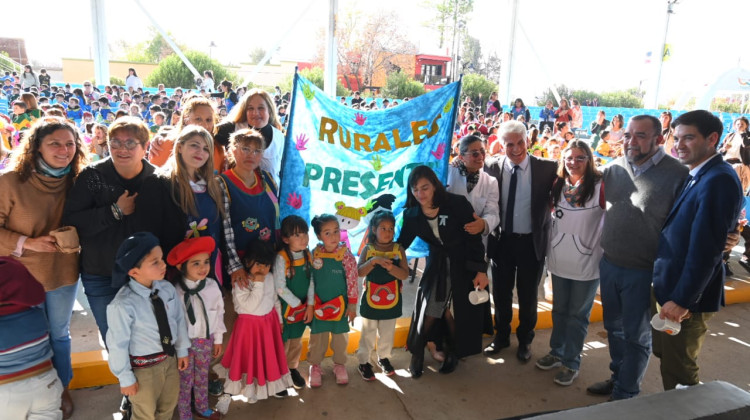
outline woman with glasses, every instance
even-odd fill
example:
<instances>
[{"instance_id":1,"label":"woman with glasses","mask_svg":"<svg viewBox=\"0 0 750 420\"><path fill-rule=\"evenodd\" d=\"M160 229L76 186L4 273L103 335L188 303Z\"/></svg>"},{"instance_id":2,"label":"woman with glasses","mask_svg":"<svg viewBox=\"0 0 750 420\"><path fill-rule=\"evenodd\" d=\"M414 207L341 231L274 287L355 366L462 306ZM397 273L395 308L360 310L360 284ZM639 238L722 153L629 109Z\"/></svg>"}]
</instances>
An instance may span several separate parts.
<instances>
[{"instance_id":1,"label":"woman with glasses","mask_svg":"<svg viewBox=\"0 0 750 420\"><path fill-rule=\"evenodd\" d=\"M172 237L168 233L179 231L182 226L174 215L175 208L165 187L166 183L158 179L155 167L145 159L146 151L150 133L148 127L139 119L132 117L122 117L113 122L108 131L110 156L94 163L83 170L70 191L65 207L63 218L64 224L75 226L79 234L81 247L81 281L102 338L106 337L108 328L106 308L119 289L111 286L112 270L117 249L124 239L139 231L149 231L158 236L165 254L183 237Z\"/></svg>"},{"instance_id":2,"label":"woman with glasses","mask_svg":"<svg viewBox=\"0 0 750 420\"><path fill-rule=\"evenodd\" d=\"M547 256L547 267L551 274L554 298L552 311L553 329L550 341L551 352L536 362L538 368L544 370L560 368L553 381L561 386L570 386L578 375L581 359L580 355L586 335L593 302L599 282L599 261L602 256L600 241L606 206L601 174L595 167L591 150L587 143L580 140L573 140L565 147L558 169L558 175L551 192L552 218Z\"/></svg>"},{"instance_id":3,"label":"woman with glasses","mask_svg":"<svg viewBox=\"0 0 750 420\"><path fill-rule=\"evenodd\" d=\"M279 215L278 192L276 183L270 173L261 168L264 152L265 139L261 133L253 129L241 129L231 135L229 142L229 151L230 169L221 174L220 183L226 190L230 198L230 212L235 248L241 259L249 243L257 239L274 243L278 240L280 226ZM233 282L237 281L233 275Z\"/></svg>"},{"instance_id":4,"label":"woman with glasses","mask_svg":"<svg viewBox=\"0 0 750 420\"><path fill-rule=\"evenodd\" d=\"M25 134L20 145L20 152L15 154L7 171L0 176L0 189L3 193L0 199L0 256L11 256L21 262L44 288L46 293L44 307L50 329L50 340L54 354L52 361L64 389L62 398L64 418L69 418L73 410L73 404L67 389L73 375L71 363L71 343L69 327L78 286L78 251L60 248L50 233L64 225L61 221L66 195L75 179L88 162L87 155L77 129L62 118L46 117L37 120Z\"/></svg>"}]
</instances>

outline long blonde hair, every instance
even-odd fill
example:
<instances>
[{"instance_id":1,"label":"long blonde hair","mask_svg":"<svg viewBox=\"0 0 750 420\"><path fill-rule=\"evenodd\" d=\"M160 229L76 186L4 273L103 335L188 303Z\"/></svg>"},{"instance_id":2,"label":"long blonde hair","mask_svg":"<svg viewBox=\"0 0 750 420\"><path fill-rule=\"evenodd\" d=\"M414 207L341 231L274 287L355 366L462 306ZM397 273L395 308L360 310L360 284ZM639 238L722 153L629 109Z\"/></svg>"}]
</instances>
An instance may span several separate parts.
<instances>
[{"instance_id":1,"label":"long blonde hair","mask_svg":"<svg viewBox=\"0 0 750 420\"><path fill-rule=\"evenodd\" d=\"M260 96L265 102L269 116L268 124L280 130L283 129L279 121L274 102L272 98L268 92L257 88L249 89L239 100L239 103L234 107L226 118L226 119L235 123L247 122L247 107L250 99L255 96ZM264 127L256 127L259 130Z\"/></svg>"},{"instance_id":2,"label":"long blonde hair","mask_svg":"<svg viewBox=\"0 0 750 420\"><path fill-rule=\"evenodd\" d=\"M209 152L209 157L202 167L197 170L197 175L206 182L207 192L216 204L218 216L224 218L223 194L214 173L213 157L214 153L213 136L201 126L189 125L182 129L175 141L173 152L168 164L172 198L185 214L189 214L197 217L199 216L193 191L190 185L190 180L185 163L179 151L187 141L195 137L199 137L206 142Z\"/></svg>"}]
</instances>

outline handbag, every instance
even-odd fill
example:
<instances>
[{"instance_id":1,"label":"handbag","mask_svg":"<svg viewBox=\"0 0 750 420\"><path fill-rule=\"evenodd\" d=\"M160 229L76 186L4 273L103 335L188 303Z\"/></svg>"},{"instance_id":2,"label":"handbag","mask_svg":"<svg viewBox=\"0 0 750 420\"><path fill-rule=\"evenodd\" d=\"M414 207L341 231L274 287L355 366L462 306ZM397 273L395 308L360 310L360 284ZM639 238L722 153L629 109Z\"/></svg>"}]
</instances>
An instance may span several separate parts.
<instances>
[{"instance_id":1,"label":"handbag","mask_svg":"<svg viewBox=\"0 0 750 420\"><path fill-rule=\"evenodd\" d=\"M63 253L79 253L81 250L79 239L76 228L73 226L64 226L50 232L49 235L55 238L55 245L58 250Z\"/></svg>"}]
</instances>

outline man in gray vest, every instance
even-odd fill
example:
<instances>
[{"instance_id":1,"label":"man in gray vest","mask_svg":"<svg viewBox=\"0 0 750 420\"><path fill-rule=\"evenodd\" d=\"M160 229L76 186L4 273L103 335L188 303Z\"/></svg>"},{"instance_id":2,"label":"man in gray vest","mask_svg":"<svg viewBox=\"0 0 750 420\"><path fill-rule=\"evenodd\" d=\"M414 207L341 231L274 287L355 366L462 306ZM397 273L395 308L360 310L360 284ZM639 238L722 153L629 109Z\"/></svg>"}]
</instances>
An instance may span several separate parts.
<instances>
[{"instance_id":1,"label":"man in gray vest","mask_svg":"<svg viewBox=\"0 0 750 420\"><path fill-rule=\"evenodd\" d=\"M607 208L601 241L604 254L600 264L601 295L604 325L608 333L612 378L588 387L590 394L611 395L612 400L631 398L639 395L641 382L649 361L651 349L650 302L652 276L660 232L675 199L680 192L689 170L675 159L667 155L659 145L662 141L661 124L654 116L640 115L631 118L625 131L623 148L625 155L605 166L603 178Z\"/></svg>"}]
</instances>

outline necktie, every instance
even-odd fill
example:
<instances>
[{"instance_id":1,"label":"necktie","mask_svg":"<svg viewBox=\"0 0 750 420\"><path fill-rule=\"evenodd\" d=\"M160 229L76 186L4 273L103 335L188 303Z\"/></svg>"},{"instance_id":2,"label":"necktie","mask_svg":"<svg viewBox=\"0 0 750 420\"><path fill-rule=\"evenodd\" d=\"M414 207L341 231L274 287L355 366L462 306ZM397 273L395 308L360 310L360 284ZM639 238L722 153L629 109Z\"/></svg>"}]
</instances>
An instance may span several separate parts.
<instances>
[{"instance_id":1,"label":"necktie","mask_svg":"<svg viewBox=\"0 0 750 420\"><path fill-rule=\"evenodd\" d=\"M514 211L515 198L517 185L518 171L521 168L516 164L513 168L508 193L508 199L506 211L505 213L506 217L505 230L509 233L513 233Z\"/></svg>"},{"instance_id":2,"label":"necktie","mask_svg":"<svg viewBox=\"0 0 750 420\"><path fill-rule=\"evenodd\" d=\"M209 339L209 333L208 318L204 302L199 292L204 289L207 280L205 280L199 282L197 287L193 289L188 288L182 279L178 283L184 292L184 303L187 311L188 319L192 325L195 325L196 319L191 299L191 296L196 295L201 304L206 324L206 338Z\"/></svg>"},{"instance_id":3,"label":"necktie","mask_svg":"<svg viewBox=\"0 0 750 420\"><path fill-rule=\"evenodd\" d=\"M693 179L693 176L689 174L685 181L685 183L682 190L681 195L685 193L689 188Z\"/></svg>"},{"instance_id":4,"label":"necktie","mask_svg":"<svg viewBox=\"0 0 750 420\"><path fill-rule=\"evenodd\" d=\"M173 356L175 353L175 349L172 343L172 336L164 303L158 296L158 288L150 296L158 326L161 344L165 353L169 356Z\"/></svg>"}]
</instances>

